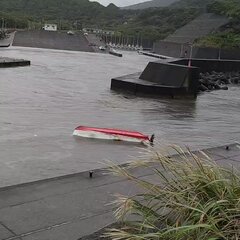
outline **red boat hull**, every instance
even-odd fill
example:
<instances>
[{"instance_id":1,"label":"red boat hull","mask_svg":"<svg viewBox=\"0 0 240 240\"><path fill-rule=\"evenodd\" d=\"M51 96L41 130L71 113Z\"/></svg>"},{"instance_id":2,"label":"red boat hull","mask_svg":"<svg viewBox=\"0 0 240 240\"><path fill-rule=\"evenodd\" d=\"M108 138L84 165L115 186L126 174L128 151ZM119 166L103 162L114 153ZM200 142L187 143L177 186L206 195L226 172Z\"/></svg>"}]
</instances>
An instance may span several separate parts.
<instances>
[{"instance_id":1,"label":"red boat hull","mask_svg":"<svg viewBox=\"0 0 240 240\"><path fill-rule=\"evenodd\" d=\"M138 132L132 131L122 130L118 129L100 128L96 128L83 126L79 126L74 130L73 135L82 137L93 138L101 139L114 140L121 141L138 142L149 142L149 138L148 136Z\"/></svg>"}]
</instances>

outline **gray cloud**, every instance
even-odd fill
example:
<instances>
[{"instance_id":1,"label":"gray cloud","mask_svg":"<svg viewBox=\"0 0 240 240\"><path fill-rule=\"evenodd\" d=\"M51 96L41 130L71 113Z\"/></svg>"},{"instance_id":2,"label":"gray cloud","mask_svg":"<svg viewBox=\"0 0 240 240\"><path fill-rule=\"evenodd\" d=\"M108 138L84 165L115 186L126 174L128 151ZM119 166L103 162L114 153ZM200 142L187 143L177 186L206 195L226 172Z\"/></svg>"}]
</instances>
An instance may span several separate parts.
<instances>
[{"instance_id":1,"label":"gray cloud","mask_svg":"<svg viewBox=\"0 0 240 240\"><path fill-rule=\"evenodd\" d=\"M90 0L92 1L96 1L103 5L105 5L105 6L109 4L109 3L113 3L118 6L120 7L125 6L126 6L142 2L144 2L147 0Z\"/></svg>"}]
</instances>

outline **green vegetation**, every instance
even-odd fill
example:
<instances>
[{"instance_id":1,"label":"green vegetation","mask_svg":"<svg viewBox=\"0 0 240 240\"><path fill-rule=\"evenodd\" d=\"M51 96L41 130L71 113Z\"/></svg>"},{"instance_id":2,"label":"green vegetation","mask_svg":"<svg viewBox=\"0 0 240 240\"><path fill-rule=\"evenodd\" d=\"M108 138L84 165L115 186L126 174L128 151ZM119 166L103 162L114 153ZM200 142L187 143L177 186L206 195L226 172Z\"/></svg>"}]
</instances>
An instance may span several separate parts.
<instances>
[{"instance_id":1,"label":"green vegetation","mask_svg":"<svg viewBox=\"0 0 240 240\"><path fill-rule=\"evenodd\" d=\"M223 15L230 18L230 23L218 32L219 33L212 34L203 38L198 40L196 43L197 46L211 47L220 48L225 48L229 49L234 48L240 48L240 4L239 0L224 0L220 1L215 1L207 7L208 11L214 13L221 15Z\"/></svg>"},{"instance_id":2,"label":"green vegetation","mask_svg":"<svg viewBox=\"0 0 240 240\"><path fill-rule=\"evenodd\" d=\"M191 9L151 8L153 9L139 10L121 10L113 4L105 7L96 2L91 2L87 0L44 0L40 1L36 0L0 0L0 7L1 11L0 16L6 20L6 27L11 28L19 28L40 29L43 24L47 22L56 23L58 24L59 29L81 29L85 27L112 30L117 32L122 35L130 37L139 37L143 36L151 40L162 39L193 19L199 14L199 10Z\"/></svg>"},{"instance_id":3,"label":"green vegetation","mask_svg":"<svg viewBox=\"0 0 240 240\"><path fill-rule=\"evenodd\" d=\"M32 18L28 17L28 18L24 16L17 14L11 14L4 12L0 12L0 25L1 27L3 23L5 28L27 28L28 26L28 21L32 21ZM5 22L2 22L3 21Z\"/></svg>"},{"instance_id":4,"label":"green vegetation","mask_svg":"<svg viewBox=\"0 0 240 240\"><path fill-rule=\"evenodd\" d=\"M122 8L125 9L130 9L134 10L141 9L153 8L162 7L167 7L171 5L173 3L179 0L150 0L152 1L148 1L139 3Z\"/></svg>"},{"instance_id":5,"label":"green vegetation","mask_svg":"<svg viewBox=\"0 0 240 240\"><path fill-rule=\"evenodd\" d=\"M195 45L197 46L201 46L217 48L228 48L226 49L240 48L240 34L232 32L224 32L220 33L212 34L203 38L198 40Z\"/></svg>"},{"instance_id":6,"label":"green vegetation","mask_svg":"<svg viewBox=\"0 0 240 240\"><path fill-rule=\"evenodd\" d=\"M217 14L224 15L230 17L231 17L235 20L240 21L240 4L239 0L224 0L220 1L216 1L209 5L208 7L208 11L213 12Z\"/></svg>"},{"instance_id":7,"label":"green vegetation","mask_svg":"<svg viewBox=\"0 0 240 240\"><path fill-rule=\"evenodd\" d=\"M132 36L139 34L153 40L162 39L166 37L177 29L183 26L195 18L199 15L199 11L195 9L183 9L161 8L150 8L143 11L138 11L136 16L133 18L128 20L126 24L117 25L116 28L117 30L125 35Z\"/></svg>"},{"instance_id":8,"label":"green vegetation","mask_svg":"<svg viewBox=\"0 0 240 240\"><path fill-rule=\"evenodd\" d=\"M0 9L5 12L30 16L40 20L43 19L57 19L60 17L63 19L74 20L72 19L82 18L86 17L91 16L95 18L103 13L105 8L97 2L90 2L87 0L40 0L42 1L34 0L1 0L0 5Z\"/></svg>"},{"instance_id":9,"label":"green vegetation","mask_svg":"<svg viewBox=\"0 0 240 240\"><path fill-rule=\"evenodd\" d=\"M202 1L196 0L181 0L179 1L178 1L172 4L171 7L178 8L197 8L204 9L210 4L214 2L216 0L200 0Z\"/></svg>"},{"instance_id":10,"label":"green vegetation","mask_svg":"<svg viewBox=\"0 0 240 240\"><path fill-rule=\"evenodd\" d=\"M67 30L71 29L80 30L83 28L95 28L115 31L117 36L124 36L125 39L138 39L139 41L143 38L153 41L163 39L195 18L207 7L208 11L228 16L232 18L232 24L221 32L199 40L195 43L199 46L205 46L231 48L239 47L240 19L240 4L239 0L182 0L175 2L168 7L160 8L150 8L142 10L121 10L113 4L105 7L96 2L91 2L88 0L44 0L40 1L36 0L0 0L0 20L4 18L5 28L37 29L41 29L44 23L54 23L58 24L58 29L63 30Z\"/></svg>"},{"instance_id":11,"label":"green vegetation","mask_svg":"<svg viewBox=\"0 0 240 240\"><path fill-rule=\"evenodd\" d=\"M134 184L138 185L139 194L132 196L119 196L116 202L117 208L115 214L122 226L110 230L104 235L113 240L202 240L234 240L239 239L240 229L240 207L239 203L240 195L240 174L237 170L220 167L217 163L201 152L195 154L187 150L186 154L180 147L173 146L173 148L179 156L170 158L159 152L155 152L148 158L136 161L132 163L127 167L112 166L111 170L115 175L124 177ZM155 173L154 179L144 178L139 178L132 173L131 169L136 167L145 168Z\"/></svg>"}]
</instances>

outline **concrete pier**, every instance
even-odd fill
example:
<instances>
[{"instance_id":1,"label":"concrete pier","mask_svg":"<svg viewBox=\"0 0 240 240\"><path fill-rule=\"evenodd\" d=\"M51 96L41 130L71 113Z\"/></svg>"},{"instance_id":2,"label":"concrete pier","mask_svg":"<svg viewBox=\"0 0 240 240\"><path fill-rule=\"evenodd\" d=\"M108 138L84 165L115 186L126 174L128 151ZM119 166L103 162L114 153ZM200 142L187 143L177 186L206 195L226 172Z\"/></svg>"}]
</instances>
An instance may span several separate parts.
<instances>
[{"instance_id":1,"label":"concrete pier","mask_svg":"<svg viewBox=\"0 0 240 240\"><path fill-rule=\"evenodd\" d=\"M93 171L93 177L89 178L89 172L84 172L66 176L13 186L4 187L0 189L0 240L76 240L84 236L89 235L114 222L113 211L113 206L108 204L115 199L114 194L121 194L130 195L136 193L138 190L135 185L124 179L105 174L106 170L102 169ZM240 160L240 150L237 144L225 146L205 150L206 153L220 164L231 167L232 165L239 168ZM134 170L134 174L141 178L153 178L154 172L150 169L145 169L139 168Z\"/></svg>"},{"instance_id":2,"label":"concrete pier","mask_svg":"<svg viewBox=\"0 0 240 240\"><path fill-rule=\"evenodd\" d=\"M0 57L0 68L15 67L25 66L29 66L30 65L30 61L22 59L14 59L10 58Z\"/></svg>"},{"instance_id":3,"label":"concrete pier","mask_svg":"<svg viewBox=\"0 0 240 240\"><path fill-rule=\"evenodd\" d=\"M199 69L195 67L191 67L184 65L179 64L175 64L176 59L166 59L155 62L149 62L145 69L144 69L142 73L137 73L114 78L111 81L111 89L117 91L123 91L131 93L140 96L144 95L157 97L161 97L163 96L173 98L196 98L198 90Z\"/></svg>"},{"instance_id":4,"label":"concrete pier","mask_svg":"<svg viewBox=\"0 0 240 240\"><path fill-rule=\"evenodd\" d=\"M150 61L142 73L138 73L117 77L111 79L111 89L116 91L127 92L137 95L146 95L156 97L166 96L172 98L196 98L198 93L199 93L200 73L205 73L214 71L217 72L240 72L240 61L234 60L205 59L187 59L183 58L181 59L170 58L152 62ZM218 89L221 89L220 85Z\"/></svg>"}]
</instances>

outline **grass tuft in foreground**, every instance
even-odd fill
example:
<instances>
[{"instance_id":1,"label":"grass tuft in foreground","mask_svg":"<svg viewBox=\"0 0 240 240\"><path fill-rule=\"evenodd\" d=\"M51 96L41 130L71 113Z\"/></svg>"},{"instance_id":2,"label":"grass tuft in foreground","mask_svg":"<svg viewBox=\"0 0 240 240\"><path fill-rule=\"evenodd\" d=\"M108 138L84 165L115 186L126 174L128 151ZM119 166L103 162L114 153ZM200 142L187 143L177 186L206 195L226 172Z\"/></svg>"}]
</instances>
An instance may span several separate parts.
<instances>
[{"instance_id":1,"label":"grass tuft in foreground","mask_svg":"<svg viewBox=\"0 0 240 240\"><path fill-rule=\"evenodd\" d=\"M180 147L172 146L172 148L180 156L169 158L158 152L153 152L148 160L139 160L132 163L127 167L112 166L111 170L115 175L119 175L124 177L138 185L141 193L131 197L119 196L115 203L117 207L115 214L122 227L108 230L104 236L114 240L158 240L162 239L171 240L219 240L221 239L234 240L240 239L240 173L235 169L231 169L223 168L218 165L205 154L201 152L195 154L190 151L184 152ZM154 178L154 182L144 180L133 175L131 169L139 166L153 170L155 174Z\"/></svg>"}]
</instances>

